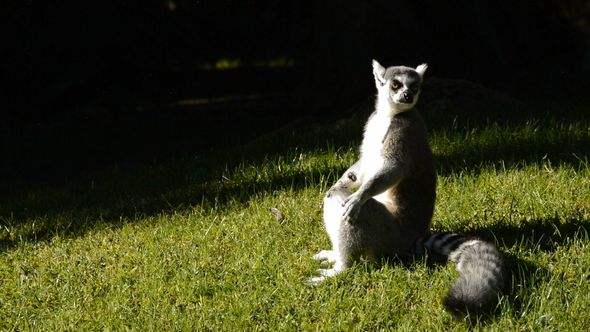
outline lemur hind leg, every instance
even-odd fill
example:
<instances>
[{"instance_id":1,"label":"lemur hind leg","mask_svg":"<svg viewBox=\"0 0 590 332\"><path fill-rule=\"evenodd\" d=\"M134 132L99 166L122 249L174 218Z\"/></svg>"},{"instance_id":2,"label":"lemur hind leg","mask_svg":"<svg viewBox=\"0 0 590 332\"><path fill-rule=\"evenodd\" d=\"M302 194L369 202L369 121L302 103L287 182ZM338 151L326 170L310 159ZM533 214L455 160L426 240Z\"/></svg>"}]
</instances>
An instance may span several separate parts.
<instances>
[{"instance_id":1,"label":"lemur hind leg","mask_svg":"<svg viewBox=\"0 0 590 332\"><path fill-rule=\"evenodd\" d=\"M338 249L339 245L337 240L338 236L338 230L341 223L341 217L344 211L342 205L344 200L351 195L349 190L359 187L360 183L357 170L361 165L357 162L347 170L334 186L329 189L324 198L324 223L332 244L332 250L322 250L311 258L318 260L324 260L331 263L336 263L339 251Z\"/></svg>"},{"instance_id":2,"label":"lemur hind leg","mask_svg":"<svg viewBox=\"0 0 590 332\"><path fill-rule=\"evenodd\" d=\"M324 199L324 220L327 232L332 243L332 250L323 250L312 258L335 263L332 269L319 269L318 273L323 277L312 278L307 284L317 284L327 277L331 277L344 270L351 268L354 262L363 257L371 261L379 261L384 257L388 257L395 254L395 219L385 205L374 199L370 199L363 206L358 219L351 223L342 221L342 214L344 210L341 203L352 193L347 189L336 185L329 190Z\"/></svg>"},{"instance_id":3,"label":"lemur hind leg","mask_svg":"<svg viewBox=\"0 0 590 332\"><path fill-rule=\"evenodd\" d=\"M327 192L326 197L329 197L331 191L339 191L339 189L345 189L349 190L357 188L361 186L362 182L363 175L361 171L360 173L361 166L360 160L348 168L341 177Z\"/></svg>"},{"instance_id":4,"label":"lemur hind leg","mask_svg":"<svg viewBox=\"0 0 590 332\"><path fill-rule=\"evenodd\" d=\"M313 278L305 282L307 285L315 285L321 282L327 277L331 277L352 265L352 260L347 254L343 255L340 250L340 242L339 238L340 228L343 223L341 217L343 212L342 201L351 194L349 190L337 185L335 185L329 190L324 198L324 224L332 244L332 250L322 250L311 258L318 260L324 260L330 263L335 263L333 268L329 269L318 269L317 272L322 276Z\"/></svg>"},{"instance_id":5,"label":"lemur hind leg","mask_svg":"<svg viewBox=\"0 0 590 332\"><path fill-rule=\"evenodd\" d=\"M351 193L346 189L336 185L329 189L324 199L324 212L323 214L324 224L332 245L332 250L323 250L313 256L313 259L320 260L326 260L331 263L335 263L338 259L339 253L339 231L341 224L341 218L343 211L342 203L346 197L348 197Z\"/></svg>"}]
</instances>

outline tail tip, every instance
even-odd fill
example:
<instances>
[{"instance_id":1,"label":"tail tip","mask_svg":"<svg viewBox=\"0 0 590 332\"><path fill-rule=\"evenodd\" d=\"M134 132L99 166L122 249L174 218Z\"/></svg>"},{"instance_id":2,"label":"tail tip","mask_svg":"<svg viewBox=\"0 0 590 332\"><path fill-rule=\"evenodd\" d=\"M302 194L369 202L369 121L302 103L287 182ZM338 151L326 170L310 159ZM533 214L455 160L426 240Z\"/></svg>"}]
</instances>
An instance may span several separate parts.
<instances>
[{"instance_id":1,"label":"tail tip","mask_svg":"<svg viewBox=\"0 0 590 332\"><path fill-rule=\"evenodd\" d=\"M496 306L499 293L488 294L486 297L481 297L477 299L468 299L456 297L450 294L443 300L443 304L447 311L453 316L455 320L461 320L473 315L479 315L493 312Z\"/></svg>"},{"instance_id":2,"label":"tail tip","mask_svg":"<svg viewBox=\"0 0 590 332\"><path fill-rule=\"evenodd\" d=\"M448 297L444 299L443 304L446 310L452 315L455 320L460 320L464 319L471 314L473 314L481 311L483 309L476 306L470 305L469 303Z\"/></svg>"}]
</instances>

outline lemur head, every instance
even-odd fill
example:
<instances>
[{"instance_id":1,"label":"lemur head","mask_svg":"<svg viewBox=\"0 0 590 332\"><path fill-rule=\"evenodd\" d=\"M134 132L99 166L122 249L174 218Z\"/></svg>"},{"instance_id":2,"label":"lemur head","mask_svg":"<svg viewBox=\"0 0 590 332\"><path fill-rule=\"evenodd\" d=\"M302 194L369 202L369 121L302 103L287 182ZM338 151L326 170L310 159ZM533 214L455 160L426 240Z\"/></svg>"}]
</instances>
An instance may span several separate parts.
<instances>
[{"instance_id":1,"label":"lemur head","mask_svg":"<svg viewBox=\"0 0 590 332\"><path fill-rule=\"evenodd\" d=\"M389 103L390 107L398 113L406 111L412 108L417 102L421 87L423 75L427 68L427 64L421 64L415 69L403 66L390 67L386 69L373 59L373 71L378 92L379 101L385 99Z\"/></svg>"}]
</instances>

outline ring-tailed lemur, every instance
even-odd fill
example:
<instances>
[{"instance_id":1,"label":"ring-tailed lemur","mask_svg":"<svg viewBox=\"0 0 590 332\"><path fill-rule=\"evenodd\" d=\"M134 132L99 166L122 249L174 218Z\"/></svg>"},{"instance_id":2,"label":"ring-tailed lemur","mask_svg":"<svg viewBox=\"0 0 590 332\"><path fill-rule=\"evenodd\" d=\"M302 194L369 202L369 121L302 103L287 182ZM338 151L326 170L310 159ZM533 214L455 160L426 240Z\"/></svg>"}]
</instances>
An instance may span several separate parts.
<instances>
[{"instance_id":1,"label":"ring-tailed lemur","mask_svg":"<svg viewBox=\"0 0 590 332\"><path fill-rule=\"evenodd\" d=\"M418 99L426 64L422 64L415 69L402 66L385 68L373 59L373 71L378 92L375 110L367 122L360 150L360 157L328 191L324 199L324 223L332 244L332 250L323 250L312 258L335 263L332 269L319 269L320 277L311 278L307 284L315 284L352 266L353 262L362 257L377 262L383 258L398 257L404 259L414 257L424 252L423 247L439 253L448 254L460 273L445 303L450 310L462 312L485 308L497 290L503 288L505 281L503 257L493 245L476 239L457 235L427 235L434 208L436 183L436 174L434 158L428 142L426 127L421 117L413 107ZM359 188L354 194L349 190Z\"/></svg>"}]
</instances>

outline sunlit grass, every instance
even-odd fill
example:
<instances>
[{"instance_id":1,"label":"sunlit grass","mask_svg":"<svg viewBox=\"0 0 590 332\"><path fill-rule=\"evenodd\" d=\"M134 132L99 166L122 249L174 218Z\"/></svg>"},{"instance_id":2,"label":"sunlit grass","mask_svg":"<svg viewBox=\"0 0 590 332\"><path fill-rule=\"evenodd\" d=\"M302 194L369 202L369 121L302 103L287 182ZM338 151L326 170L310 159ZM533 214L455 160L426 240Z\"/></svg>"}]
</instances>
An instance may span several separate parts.
<instances>
[{"instance_id":1,"label":"sunlit grass","mask_svg":"<svg viewBox=\"0 0 590 332\"><path fill-rule=\"evenodd\" d=\"M420 261L408 266L388 264L379 269L362 264L314 288L303 284L320 266L310 256L330 246L321 221L321 201L326 190L357 157L361 124L350 123L283 138L258 141L255 145L203 155L129 173L116 173L99 179L82 180L62 188L39 190L4 202L0 207L0 330L37 331L93 330L262 331L388 330L579 331L590 327L590 242L587 231L590 220L590 169L586 158L590 147L590 124L585 120L529 119L510 123L491 121L475 128L461 125L434 130L429 137L438 161L439 176L437 205L432 226L434 231L453 231L476 235L497 244L506 255L512 275L511 289L491 315L468 322L455 322L442 308L442 298L456 276L452 263L433 267ZM277 220L267 209L278 208L285 218Z\"/></svg>"}]
</instances>

